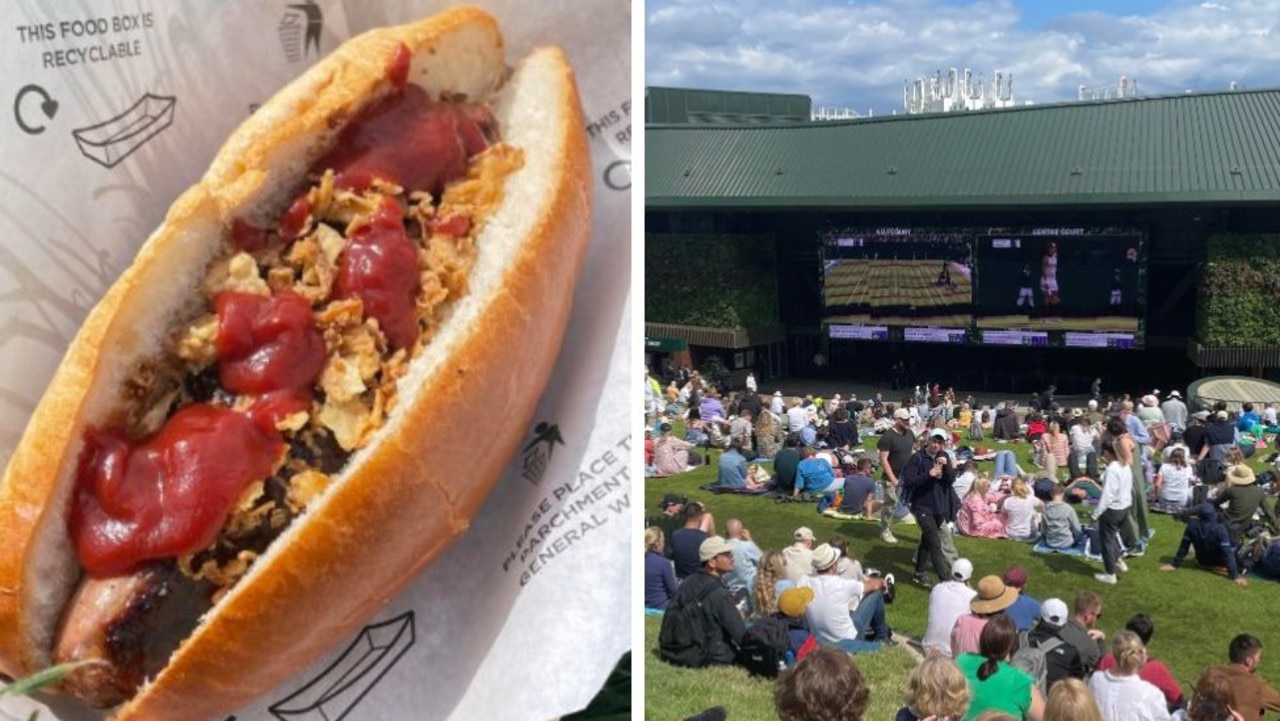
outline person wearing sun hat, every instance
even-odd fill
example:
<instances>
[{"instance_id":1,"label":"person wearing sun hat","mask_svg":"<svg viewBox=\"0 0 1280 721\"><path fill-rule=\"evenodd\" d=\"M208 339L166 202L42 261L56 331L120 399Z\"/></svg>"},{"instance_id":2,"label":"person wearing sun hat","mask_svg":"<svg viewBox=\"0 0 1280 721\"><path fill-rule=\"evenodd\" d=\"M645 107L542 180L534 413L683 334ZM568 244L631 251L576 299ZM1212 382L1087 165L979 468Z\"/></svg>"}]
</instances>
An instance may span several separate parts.
<instances>
[{"instance_id":1,"label":"person wearing sun hat","mask_svg":"<svg viewBox=\"0 0 1280 721\"><path fill-rule=\"evenodd\" d=\"M1214 504L1219 507L1226 506L1221 517L1230 530L1232 543L1238 546L1242 532L1247 529L1257 512L1261 511L1267 521L1272 527L1276 527L1276 517L1273 509L1267 500L1266 491L1256 483L1256 477L1252 469L1243 463L1230 466L1226 473L1226 488L1214 499Z\"/></svg>"},{"instance_id":2,"label":"person wearing sun hat","mask_svg":"<svg viewBox=\"0 0 1280 721\"><path fill-rule=\"evenodd\" d=\"M1005 584L999 575L987 575L979 580L976 593L969 603L970 612L962 615L958 618L951 632L951 648L954 655L958 656L962 653L977 653L979 648L979 639L983 628L994 615L1001 614L1018 599L1018 590Z\"/></svg>"},{"instance_id":3,"label":"person wearing sun hat","mask_svg":"<svg viewBox=\"0 0 1280 721\"><path fill-rule=\"evenodd\" d=\"M1164 416L1159 404L1159 400L1157 396L1153 394L1148 394L1141 397L1140 401L1140 405L1135 414L1139 420L1148 425L1159 422L1166 422Z\"/></svg>"},{"instance_id":4,"label":"person wearing sun hat","mask_svg":"<svg viewBox=\"0 0 1280 721\"><path fill-rule=\"evenodd\" d=\"M891 632L887 624L885 614L884 594L874 592L885 587L882 579L869 577L859 581L839 575L837 568L840 552L826 542L813 549L812 567L815 574L806 576L798 582L798 587L812 589L814 597L806 610L806 618L820 646L833 645L851 653L877 650L885 642L890 642ZM867 630L871 630L871 640L864 640Z\"/></svg>"}]
</instances>

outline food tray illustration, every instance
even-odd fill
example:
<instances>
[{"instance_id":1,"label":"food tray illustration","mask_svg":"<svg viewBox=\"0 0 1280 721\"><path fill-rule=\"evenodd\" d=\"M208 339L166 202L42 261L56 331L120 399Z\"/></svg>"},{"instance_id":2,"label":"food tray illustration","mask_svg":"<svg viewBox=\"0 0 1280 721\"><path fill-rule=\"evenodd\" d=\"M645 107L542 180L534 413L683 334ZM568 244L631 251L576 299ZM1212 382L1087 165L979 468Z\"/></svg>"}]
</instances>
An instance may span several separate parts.
<instances>
[{"instance_id":1,"label":"food tray illustration","mask_svg":"<svg viewBox=\"0 0 1280 721\"><path fill-rule=\"evenodd\" d=\"M147 93L121 114L95 125L74 130L73 135L82 154L107 168L113 167L171 124L174 117L176 98L172 96L163 96Z\"/></svg>"},{"instance_id":2,"label":"food tray illustration","mask_svg":"<svg viewBox=\"0 0 1280 721\"><path fill-rule=\"evenodd\" d=\"M414 612L410 611L390 620L365 627L343 653L318 676L290 696L270 706L269 710L276 718L286 721L297 719L309 721L338 721L348 714L413 645L415 638Z\"/></svg>"}]
</instances>

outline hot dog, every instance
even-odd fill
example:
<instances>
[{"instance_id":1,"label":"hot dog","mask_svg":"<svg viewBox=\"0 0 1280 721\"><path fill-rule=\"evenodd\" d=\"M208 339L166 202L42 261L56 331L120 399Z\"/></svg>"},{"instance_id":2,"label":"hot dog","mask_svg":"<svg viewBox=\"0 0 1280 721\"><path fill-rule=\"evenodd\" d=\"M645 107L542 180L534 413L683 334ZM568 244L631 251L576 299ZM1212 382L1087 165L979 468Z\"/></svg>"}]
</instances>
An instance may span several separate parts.
<instances>
[{"instance_id":1,"label":"hot dog","mask_svg":"<svg viewBox=\"0 0 1280 721\"><path fill-rule=\"evenodd\" d=\"M199 183L181 195L130 266L86 319L38 406L0 482L0 672L22 676L59 661L98 660L70 677L61 689L127 719L204 718L224 715L284 680L352 632L464 530L522 440L558 352L590 229L590 174L581 111L572 73L559 49L538 49L508 72L497 22L477 9L458 8L413 24L373 31L348 42L266 102L226 142ZM493 419L481 448L461 419L482 402Z\"/></svg>"}]
</instances>

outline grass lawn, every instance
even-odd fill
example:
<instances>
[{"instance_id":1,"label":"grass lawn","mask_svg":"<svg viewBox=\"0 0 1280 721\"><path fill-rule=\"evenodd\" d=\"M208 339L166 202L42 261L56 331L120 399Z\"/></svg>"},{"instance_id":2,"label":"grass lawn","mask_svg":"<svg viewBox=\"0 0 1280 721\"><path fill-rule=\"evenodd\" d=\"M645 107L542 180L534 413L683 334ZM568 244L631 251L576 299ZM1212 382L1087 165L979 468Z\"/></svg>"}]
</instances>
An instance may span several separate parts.
<instances>
[{"instance_id":1,"label":"grass lawn","mask_svg":"<svg viewBox=\"0 0 1280 721\"><path fill-rule=\"evenodd\" d=\"M1157 628L1149 651L1166 663L1187 691L1203 667L1226 662L1227 643L1236 634L1247 632L1262 639L1265 650L1259 676L1280 687L1280 630L1266 614L1280 605L1280 583L1252 578L1248 588L1235 587L1226 577L1200 570L1191 558L1178 572L1162 573L1158 567L1172 559L1185 526L1167 515L1149 514L1156 533L1145 557L1128 559L1131 570L1114 587L1098 583L1091 576L1102 567L1079 557L1031 553L1031 545L1010 541L955 537L959 553L974 562L974 578L1000 573L1015 563L1027 569L1030 578L1026 592L1040 600L1059 596L1070 606L1077 592L1087 587L1102 595L1105 610L1098 625L1110 638L1129 616L1140 611L1151 615ZM663 494L671 491L708 504L721 533L728 518L741 518L762 550L778 549L789 544L795 527L810 526L820 542L837 533L845 536L863 565L894 573L899 580L896 603L889 607L889 622L894 630L918 639L926 628L928 591L910 584L911 557L920 537L916 525L894 524L897 546L881 542L877 522L832 520L817 513L815 504L779 503L760 497L709 494L698 487L715 480L715 468L705 468L676 477L645 479L645 515L652 514ZM717 704L728 707L730 719L776 719L772 707L772 684L734 668L699 670L680 669L660 661L655 650L660 617L646 617L645 647L636 655L646 663L646 719L675 719ZM873 687L868 719L893 718L914 661L904 649L896 648L855 657ZM1016 450L1022 468L1030 470L1029 445L987 443L992 448ZM1250 462L1256 472L1264 469L1260 453ZM991 473L993 462L979 463L980 471ZM865 442L874 449L875 436Z\"/></svg>"}]
</instances>

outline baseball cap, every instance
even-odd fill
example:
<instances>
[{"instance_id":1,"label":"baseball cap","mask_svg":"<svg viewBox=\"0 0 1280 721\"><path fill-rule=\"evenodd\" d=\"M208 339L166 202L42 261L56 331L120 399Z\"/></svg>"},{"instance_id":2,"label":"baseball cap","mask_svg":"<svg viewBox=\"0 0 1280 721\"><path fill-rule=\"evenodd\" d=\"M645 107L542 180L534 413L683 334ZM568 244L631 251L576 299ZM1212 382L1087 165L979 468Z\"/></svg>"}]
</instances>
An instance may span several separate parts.
<instances>
[{"instance_id":1,"label":"baseball cap","mask_svg":"<svg viewBox=\"0 0 1280 721\"><path fill-rule=\"evenodd\" d=\"M659 508L663 510L673 505L679 505L687 502L686 498L674 493L666 493L659 504Z\"/></svg>"},{"instance_id":2,"label":"baseball cap","mask_svg":"<svg viewBox=\"0 0 1280 721\"><path fill-rule=\"evenodd\" d=\"M795 540L802 540L811 541L815 539L814 533L810 528L802 526L795 530L793 536Z\"/></svg>"},{"instance_id":3,"label":"baseball cap","mask_svg":"<svg viewBox=\"0 0 1280 721\"><path fill-rule=\"evenodd\" d=\"M953 580L964 582L968 581L972 576L973 570L973 566L970 560L965 558L959 558L953 564L951 570L951 576Z\"/></svg>"},{"instance_id":4,"label":"baseball cap","mask_svg":"<svg viewBox=\"0 0 1280 721\"><path fill-rule=\"evenodd\" d=\"M1220 410L1216 412L1216 420L1228 420L1228 413L1224 410Z\"/></svg>"},{"instance_id":5,"label":"baseball cap","mask_svg":"<svg viewBox=\"0 0 1280 721\"><path fill-rule=\"evenodd\" d=\"M931 440L937 439L948 443L951 439L950 435L947 431L940 429L934 429L929 433L928 438Z\"/></svg>"},{"instance_id":6,"label":"baseball cap","mask_svg":"<svg viewBox=\"0 0 1280 721\"><path fill-rule=\"evenodd\" d=\"M910 420L910 413L907 409L903 408L898 408L894 413L894 419L899 420Z\"/></svg>"},{"instance_id":7,"label":"baseball cap","mask_svg":"<svg viewBox=\"0 0 1280 721\"><path fill-rule=\"evenodd\" d=\"M1068 619L1068 610L1067 606L1063 600L1056 598L1051 598L1044 601L1041 607L1040 617L1046 623L1059 627L1064 626Z\"/></svg>"},{"instance_id":8,"label":"baseball cap","mask_svg":"<svg viewBox=\"0 0 1280 721\"><path fill-rule=\"evenodd\" d=\"M814 592L812 588L799 586L786 589L778 598L778 608L781 613L792 618L798 618L804 614L807 607L814 597Z\"/></svg>"},{"instance_id":9,"label":"baseball cap","mask_svg":"<svg viewBox=\"0 0 1280 721\"><path fill-rule=\"evenodd\" d=\"M1013 566L1006 570L1003 575L1002 580L1006 585L1021 588L1025 587L1028 580L1028 575L1025 569L1020 566Z\"/></svg>"},{"instance_id":10,"label":"baseball cap","mask_svg":"<svg viewBox=\"0 0 1280 721\"><path fill-rule=\"evenodd\" d=\"M732 548L725 539L719 536L712 536L702 542L699 547L699 554L700 562L704 563L718 555L728 552L732 552Z\"/></svg>"}]
</instances>

